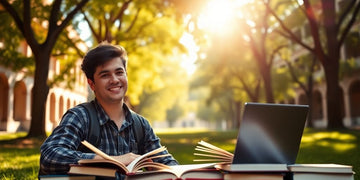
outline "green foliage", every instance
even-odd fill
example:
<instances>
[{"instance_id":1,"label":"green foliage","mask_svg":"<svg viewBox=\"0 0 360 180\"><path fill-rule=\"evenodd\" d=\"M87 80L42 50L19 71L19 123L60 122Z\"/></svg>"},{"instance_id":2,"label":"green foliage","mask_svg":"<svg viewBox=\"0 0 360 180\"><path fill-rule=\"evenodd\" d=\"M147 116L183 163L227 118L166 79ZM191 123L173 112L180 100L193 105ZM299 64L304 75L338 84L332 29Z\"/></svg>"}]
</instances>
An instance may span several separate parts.
<instances>
[{"instance_id":1,"label":"green foliage","mask_svg":"<svg viewBox=\"0 0 360 180\"><path fill-rule=\"evenodd\" d=\"M0 27L0 31L5 32L0 34L0 41L5 48L0 49L0 63L16 72L24 69L28 75L33 75L35 68L35 60L33 55L29 57L22 52L27 52L31 49L22 49L27 47L24 37L16 26L14 21L6 11L2 10L0 13L0 19L2 19L2 24ZM71 88L74 81L74 77L70 77L71 75L69 70L73 68L75 63L73 62L81 56L77 50L74 54L74 44L81 42L79 38L74 37L68 38L69 32L65 29L57 41L53 51L52 56L57 58L61 62L62 68L59 74L55 75L48 83L50 87L61 83L68 84L64 87L69 87ZM39 43L43 42L47 36L48 26L48 19L50 15L51 3L44 3L40 0L34 0L30 2L32 19L31 24L35 38L37 39ZM22 14L23 3L20 1L13 1L12 4L19 14ZM62 13L66 14L70 9L65 7L70 5L68 4L63 4ZM55 17L60 20L61 17ZM64 58L66 62L62 61ZM71 3L72 6L75 3ZM20 18L24 18L21 15Z\"/></svg>"},{"instance_id":2,"label":"green foliage","mask_svg":"<svg viewBox=\"0 0 360 180\"><path fill-rule=\"evenodd\" d=\"M207 88L211 91L206 94L204 102L199 102L198 115L201 119L216 121L225 120L229 121L233 120L233 114L240 110L236 108L235 104L239 102L251 101L250 95L259 99L259 95L257 88L260 84L258 71L254 60L248 45L243 39L241 27L236 26L227 28L227 34L220 34L209 37L211 44L206 49L206 58L198 60L197 64L198 66L197 70L192 79L191 86L192 90L201 87Z\"/></svg>"},{"instance_id":3,"label":"green foliage","mask_svg":"<svg viewBox=\"0 0 360 180\"><path fill-rule=\"evenodd\" d=\"M5 49L0 49L0 64L16 72L21 70L25 67L28 74L33 74L34 70L34 59L31 57L27 57L20 53L15 50L12 50L7 48Z\"/></svg>"},{"instance_id":4,"label":"green foliage","mask_svg":"<svg viewBox=\"0 0 360 180\"><path fill-rule=\"evenodd\" d=\"M175 100L186 92L187 88L184 84L186 84L186 78L179 64L179 59L175 57L185 52L185 48L179 42L179 40L185 30L180 20L176 17L171 3L161 0L141 1L143 0L125 2L123 1L96 0L88 3L83 14L90 24L93 39L95 44L105 40L115 44L119 44L125 47L128 53L129 58L128 67L128 76L129 84L127 96L137 112L139 112L150 120L157 119L164 120L166 116L166 110L172 107ZM78 28L80 19L73 22L77 30ZM174 52L179 52L179 54L174 55Z\"/></svg>"},{"instance_id":5,"label":"green foliage","mask_svg":"<svg viewBox=\"0 0 360 180\"><path fill-rule=\"evenodd\" d=\"M341 78L345 76L351 76L355 74L358 70L360 66L357 62L355 58L350 58L345 61L341 61L340 64L340 76Z\"/></svg>"},{"instance_id":6,"label":"green foliage","mask_svg":"<svg viewBox=\"0 0 360 180\"><path fill-rule=\"evenodd\" d=\"M80 79L76 79L76 76L81 73L82 73L78 66L76 66L81 60L85 53L84 51L77 46L84 46L82 40L77 36L72 37L68 37L71 33L75 33L74 31L70 32L68 30L64 30L62 34L59 37L52 52L52 56L55 57L60 66L59 72L56 74L54 74L52 78L48 80L48 85L51 87L58 86L56 87L61 87L65 89L73 89L75 81Z\"/></svg>"},{"instance_id":7,"label":"green foliage","mask_svg":"<svg viewBox=\"0 0 360 180\"><path fill-rule=\"evenodd\" d=\"M0 33L0 64L13 70L14 71L19 71L24 68L28 68L28 73L32 74L34 63L34 59L23 54L21 52L27 50L21 48L27 48L23 46L19 48L20 41L23 41L20 31L16 27L14 22L8 13L7 14L4 10L0 10L0 17L1 21L0 31L5 33Z\"/></svg>"},{"instance_id":8,"label":"green foliage","mask_svg":"<svg viewBox=\"0 0 360 180\"><path fill-rule=\"evenodd\" d=\"M144 83L141 95L139 97L139 104L137 107L138 112L151 120L166 120L166 111L172 107L173 107L175 103L180 101L182 102L187 99L188 86L187 88L188 78L185 72L179 65L180 62L175 60L171 61L164 62L164 63L161 67L157 67L157 72L154 72L152 76L147 77L143 76ZM129 74L132 75L131 71Z\"/></svg>"}]
</instances>

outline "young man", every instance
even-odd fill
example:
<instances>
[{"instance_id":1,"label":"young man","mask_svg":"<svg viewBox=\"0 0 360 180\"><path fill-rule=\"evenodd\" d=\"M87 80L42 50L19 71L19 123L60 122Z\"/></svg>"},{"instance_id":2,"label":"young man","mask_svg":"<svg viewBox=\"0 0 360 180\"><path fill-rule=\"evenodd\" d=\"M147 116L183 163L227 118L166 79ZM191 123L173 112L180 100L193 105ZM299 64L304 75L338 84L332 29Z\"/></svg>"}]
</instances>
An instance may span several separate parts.
<instances>
[{"instance_id":1,"label":"young man","mask_svg":"<svg viewBox=\"0 0 360 180\"><path fill-rule=\"evenodd\" d=\"M82 65L82 69L86 75L88 83L96 96L95 100L91 101L95 106L97 116L100 126L100 142L97 148L127 165L140 155L155 149L161 146L160 140L154 133L148 121L141 116L130 111L124 102L124 98L128 87L127 72L127 55L124 48L103 43L88 52L84 58ZM45 141L41 147L40 170L39 174L66 174L69 169L69 164L75 164L80 159L102 158L91 152L85 152L80 150L82 146L80 141L87 140L89 132L89 117L84 107L79 105L68 110L64 115L59 125L55 128L53 132ZM134 129L142 127L135 127L133 121L134 115L139 119L143 129L143 144L138 145L135 140ZM178 165L177 161L172 156L156 159L157 162L169 165ZM164 154L169 152L163 151Z\"/></svg>"}]
</instances>

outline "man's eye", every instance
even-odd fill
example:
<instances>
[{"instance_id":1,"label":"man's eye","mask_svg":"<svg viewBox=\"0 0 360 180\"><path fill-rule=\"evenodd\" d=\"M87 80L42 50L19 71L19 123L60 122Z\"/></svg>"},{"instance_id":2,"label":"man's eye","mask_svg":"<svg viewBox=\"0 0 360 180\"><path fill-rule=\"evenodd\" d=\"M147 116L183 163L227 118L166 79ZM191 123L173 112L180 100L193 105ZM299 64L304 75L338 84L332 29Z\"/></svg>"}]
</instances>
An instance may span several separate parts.
<instances>
[{"instance_id":1,"label":"man's eye","mask_svg":"<svg viewBox=\"0 0 360 180\"><path fill-rule=\"evenodd\" d=\"M119 71L115 74L119 75L123 75L125 73L123 71Z\"/></svg>"},{"instance_id":2,"label":"man's eye","mask_svg":"<svg viewBox=\"0 0 360 180\"><path fill-rule=\"evenodd\" d=\"M100 77L104 78L110 76L107 74L102 74Z\"/></svg>"}]
</instances>

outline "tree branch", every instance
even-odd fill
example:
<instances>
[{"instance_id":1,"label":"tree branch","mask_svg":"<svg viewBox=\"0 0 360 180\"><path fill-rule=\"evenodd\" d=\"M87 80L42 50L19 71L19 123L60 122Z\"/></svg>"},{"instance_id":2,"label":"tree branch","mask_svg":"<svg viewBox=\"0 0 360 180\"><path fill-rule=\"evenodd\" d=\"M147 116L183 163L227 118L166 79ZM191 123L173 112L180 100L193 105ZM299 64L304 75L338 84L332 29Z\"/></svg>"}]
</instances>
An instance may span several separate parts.
<instances>
[{"instance_id":1,"label":"tree branch","mask_svg":"<svg viewBox=\"0 0 360 180\"><path fill-rule=\"evenodd\" d=\"M141 10L141 8L138 8L135 16L130 25L125 32L126 33L130 32L130 31L134 26L137 20ZM120 30L120 25L119 28Z\"/></svg>"},{"instance_id":2,"label":"tree branch","mask_svg":"<svg viewBox=\"0 0 360 180\"><path fill-rule=\"evenodd\" d=\"M263 1L264 4L269 11L275 18L279 23L281 27L287 34L285 37L289 38L300 45L312 52L316 51L314 50L316 49L312 48L306 44L293 33L284 23L274 11L270 8L269 4ZM282 35L283 35L283 33L279 33Z\"/></svg>"},{"instance_id":3,"label":"tree branch","mask_svg":"<svg viewBox=\"0 0 360 180\"><path fill-rule=\"evenodd\" d=\"M239 73L235 72L235 70L231 69L231 74L237 78L240 82L242 85L242 87L233 85L232 88L243 89L248 95L252 101L256 101L258 100L259 86L260 80L258 80L256 86L255 91L252 91L248 85L246 83L244 79Z\"/></svg>"},{"instance_id":4,"label":"tree branch","mask_svg":"<svg viewBox=\"0 0 360 180\"><path fill-rule=\"evenodd\" d=\"M104 39L102 39L108 41L106 42L110 42L112 41L112 37L110 27L108 26L111 26L111 22L107 22L109 21L106 19L105 13L104 15L104 27L105 25Z\"/></svg>"},{"instance_id":5,"label":"tree branch","mask_svg":"<svg viewBox=\"0 0 360 180\"><path fill-rule=\"evenodd\" d=\"M139 37L139 33L140 35L142 31L148 26L152 24L158 20L159 19L154 19L156 20L153 20L143 24L143 25L138 28L139 29L138 32L137 31L135 35L133 35L133 37L124 38L124 40L137 39L135 38Z\"/></svg>"},{"instance_id":6,"label":"tree branch","mask_svg":"<svg viewBox=\"0 0 360 180\"><path fill-rule=\"evenodd\" d=\"M25 35L24 24L22 20L20 18L17 12L16 11L7 0L0 0L0 2L1 4L14 20L16 25L19 29L23 35Z\"/></svg>"},{"instance_id":7,"label":"tree branch","mask_svg":"<svg viewBox=\"0 0 360 180\"><path fill-rule=\"evenodd\" d=\"M337 26L340 27L341 27L342 23L346 20L345 19L347 16L351 11L351 10L354 6L356 2L356 0L347 0L347 2L350 2L343 12L340 16Z\"/></svg>"},{"instance_id":8,"label":"tree branch","mask_svg":"<svg viewBox=\"0 0 360 180\"><path fill-rule=\"evenodd\" d=\"M71 11L61 23L60 25L56 26L57 27L52 30L54 31L50 31L50 27L49 30L48 35L45 42L42 44L46 44L50 43L55 44L56 41L55 41L61 32L73 18L75 15L77 13L82 9L89 0L81 0L81 2L77 4L75 8ZM57 23L57 18L53 19L49 19L49 21L56 21L54 22L49 22L49 24L55 23L56 25ZM52 15L53 17L57 17L58 14L57 13ZM60 1L62 0L58 0Z\"/></svg>"},{"instance_id":9,"label":"tree branch","mask_svg":"<svg viewBox=\"0 0 360 180\"><path fill-rule=\"evenodd\" d=\"M273 50L270 56L269 62L270 60L269 65L271 66L273 62L275 55L283 48L288 46L284 44L285 45L281 45L277 47L277 48Z\"/></svg>"},{"instance_id":10,"label":"tree branch","mask_svg":"<svg viewBox=\"0 0 360 180\"><path fill-rule=\"evenodd\" d=\"M128 9L129 4L133 1L131 0L125 2L124 3L120 9L119 13L117 15L113 20L112 22L116 22L114 21L118 19L120 20L120 23L118 29L120 30L122 26L123 18L124 13L126 9Z\"/></svg>"},{"instance_id":11,"label":"tree branch","mask_svg":"<svg viewBox=\"0 0 360 180\"><path fill-rule=\"evenodd\" d=\"M95 30L95 29L92 24L83 10L81 10L82 15L83 13L84 19L87 23L90 29L90 30L95 37L98 43L100 40Z\"/></svg>"},{"instance_id":12,"label":"tree branch","mask_svg":"<svg viewBox=\"0 0 360 180\"><path fill-rule=\"evenodd\" d=\"M70 38L68 37L70 36L66 36L67 41L70 43L77 53L79 57L83 57L84 56L84 52L83 52L79 49L74 41Z\"/></svg>"},{"instance_id":13,"label":"tree branch","mask_svg":"<svg viewBox=\"0 0 360 180\"><path fill-rule=\"evenodd\" d=\"M293 66L292 66L288 60L284 60L287 65L289 69L290 74L293 80L298 84L299 84L299 85L306 93L307 89L306 86L301 82L299 80L296 74L295 74Z\"/></svg>"},{"instance_id":14,"label":"tree branch","mask_svg":"<svg viewBox=\"0 0 360 180\"><path fill-rule=\"evenodd\" d=\"M346 26L340 37L339 44L339 48L342 45L346 38L346 37L354 23L355 23L356 19L358 16L360 8L360 2L357 3L359 4L357 4L350 20Z\"/></svg>"},{"instance_id":15,"label":"tree branch","mask_svg":"<svg viewBox=\"0 0 360 180\"><path fill-rule=\"evenodd\" d=\"M55 30L57 26L59 10L61 5L62 0L55 0L52 5L51 11L50 14L49 23L49 27L47 35L48 36Z\"/></svg>"}]
</instances>

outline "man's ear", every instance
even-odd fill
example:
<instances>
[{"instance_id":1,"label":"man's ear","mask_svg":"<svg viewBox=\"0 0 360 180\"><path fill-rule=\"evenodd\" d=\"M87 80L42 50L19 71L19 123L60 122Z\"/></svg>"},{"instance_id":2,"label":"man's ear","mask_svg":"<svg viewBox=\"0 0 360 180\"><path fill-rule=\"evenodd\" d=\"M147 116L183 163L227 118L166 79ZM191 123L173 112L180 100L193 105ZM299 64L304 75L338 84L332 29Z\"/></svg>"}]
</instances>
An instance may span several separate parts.
<instances>
[{"instance_id":1,"label":"man's ear","mask_svg":"<svg viewBox=\"0 0 360 180\"><path fill-rule=\"evenodd\" d=\"M94 86L94 82L90 79L88 77L87 81L91 89L94 91L95 87Z\"/></svg>"}]
</instances>

